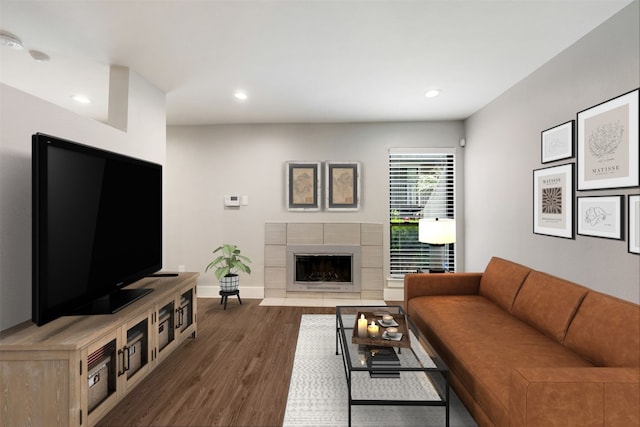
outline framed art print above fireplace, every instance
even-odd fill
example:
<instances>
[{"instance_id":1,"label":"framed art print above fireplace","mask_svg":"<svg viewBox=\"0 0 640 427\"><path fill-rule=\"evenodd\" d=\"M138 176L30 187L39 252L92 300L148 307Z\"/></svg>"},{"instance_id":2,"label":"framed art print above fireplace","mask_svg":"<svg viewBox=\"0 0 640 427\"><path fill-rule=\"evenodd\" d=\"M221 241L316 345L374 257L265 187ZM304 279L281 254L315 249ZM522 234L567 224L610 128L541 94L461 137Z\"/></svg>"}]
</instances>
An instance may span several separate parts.
<instances>
[{"instance_id":1,"label":"framed art print above fireplace","mask_svg":"<svg viewBox=\"0 0 640 427\"><path fill-rule=\"evenodd\" d=\"M326 187L325 194L327 211L355 211L359 210L360 202L360 162L331 162L327 161L325 164L325 179Z\"/></svg>"},{"instance_id":2,"label":"framed art print above fireplace","mask_svg":"<svg viewBox=\"0 0 640 427\"><path fill-rule=\"evenodd\" d=\"M319 211L321 207L320 203L321 185L320 176L321 162L305 162L291 161L286 163L286 181L287 209L291 211Z\"/></svg>"}]
</instances>

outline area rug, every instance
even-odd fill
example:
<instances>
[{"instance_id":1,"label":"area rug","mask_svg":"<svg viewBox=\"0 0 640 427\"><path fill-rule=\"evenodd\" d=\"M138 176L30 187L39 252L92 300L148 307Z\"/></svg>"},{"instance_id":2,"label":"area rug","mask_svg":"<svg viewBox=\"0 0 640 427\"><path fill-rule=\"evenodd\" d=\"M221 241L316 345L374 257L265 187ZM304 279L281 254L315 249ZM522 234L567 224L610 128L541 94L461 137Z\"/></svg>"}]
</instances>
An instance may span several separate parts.
<instances>
[{"instance_id":1,"label":"area rug","mask_svg":"<svg viewBox=\"0 0 640 427\"><path fill-rule=\"evenodd\" d=\"M287 427L318 426L348 426L348 390L341 356L335 354L335 315L302 315L283 426ZM352 426L443 426L445 421L445 411L443 407L373 406L352 406ZM452 390L450 390L450 425L454 427L471 427L477 425ZM389 378L375 379L376 385L372 391L369 385L365 389L357 390L354 382L353 398L362 393L369 393L371 398L391 390L401 384L397 379Z\"/></svg>"}]
</instances>

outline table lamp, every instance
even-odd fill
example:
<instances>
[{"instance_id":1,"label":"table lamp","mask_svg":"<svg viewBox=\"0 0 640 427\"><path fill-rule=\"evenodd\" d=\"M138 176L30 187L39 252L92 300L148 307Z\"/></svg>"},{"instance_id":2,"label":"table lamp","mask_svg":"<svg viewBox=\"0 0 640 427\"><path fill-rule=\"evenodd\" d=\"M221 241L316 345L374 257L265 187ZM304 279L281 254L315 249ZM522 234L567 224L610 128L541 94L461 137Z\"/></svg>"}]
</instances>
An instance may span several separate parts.
<instances>
[{"instance_id":1,"label":"table lamp","mask_svg":"<svg viewBox=\"0 0 640 427\"><path fill-rule=\"evenodd\" d=\"M446 271L446 253L447 249L445 245L456 242L456 228L455 219L447 218L424 218L419 220L419 233L418 240L423 243L427 243L431 246L443 246L441 254L442 258L442 269L429 269L429 271L433 273Z\"/></svg>"}]
</instances>

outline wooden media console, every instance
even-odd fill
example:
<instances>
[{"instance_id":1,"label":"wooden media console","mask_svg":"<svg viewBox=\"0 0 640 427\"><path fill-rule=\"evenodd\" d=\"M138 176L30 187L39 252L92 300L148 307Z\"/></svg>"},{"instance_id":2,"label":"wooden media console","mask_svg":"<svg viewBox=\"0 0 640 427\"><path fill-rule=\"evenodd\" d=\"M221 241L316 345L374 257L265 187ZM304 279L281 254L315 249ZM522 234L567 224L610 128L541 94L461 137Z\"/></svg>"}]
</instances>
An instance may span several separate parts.
<instances>
[{"instance_id":1,"label":"wooden media console","mask_svg":"<svg viewBox=\"0 0 640 427\"><path fill-rule=\"evenodd\" d=\"M0 333L0 419L3 425L91 426L95 424L120 401L165 358L189 337L195 337L197 333L197 297L196 290L198 273L181 273L176 277L149 277L129 285L127 289L153 288L151 293L114 314L83 316L68 316L56 319L39 328L29 320Z\"/></svg>"}]
</instances>

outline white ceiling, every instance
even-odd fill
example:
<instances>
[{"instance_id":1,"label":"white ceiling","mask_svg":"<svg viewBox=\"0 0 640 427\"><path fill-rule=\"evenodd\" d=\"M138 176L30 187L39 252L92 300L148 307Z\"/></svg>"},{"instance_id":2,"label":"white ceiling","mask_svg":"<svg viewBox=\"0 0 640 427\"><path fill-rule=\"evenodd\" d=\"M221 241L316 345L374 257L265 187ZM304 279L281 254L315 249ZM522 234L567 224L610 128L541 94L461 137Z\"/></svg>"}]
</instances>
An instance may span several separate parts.
<instances>
[{"instance_id":1,"label":"white ceiling","mask_svg":"<svg viewBox=\"0 0 640 427\"><path fill-rule=\"evenodd\" d=\"M0 47L0 81L101 121L106 121L109 64L129 67L167 94L167 123L176 124L408 121L419 120L464 119L474 113L631 2L627 0L415 0L236 1L84 0L0 0L0 30L17 35L26 47L21 52ZM31 59L27 49L43 50L52 60L40 64ZM86 94L94 101L88 106L77 106L69 97L76 93ZM429 100L423 94L432 87L443 90L440 96ZM233 97L234 90L245 90L250 98L242 103Z\"/></svg>"}]
</instances>

